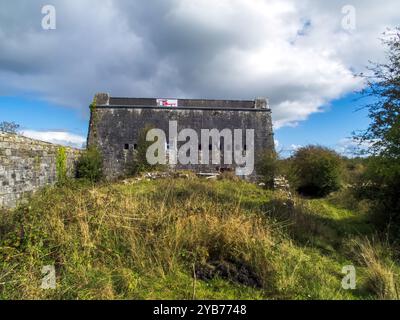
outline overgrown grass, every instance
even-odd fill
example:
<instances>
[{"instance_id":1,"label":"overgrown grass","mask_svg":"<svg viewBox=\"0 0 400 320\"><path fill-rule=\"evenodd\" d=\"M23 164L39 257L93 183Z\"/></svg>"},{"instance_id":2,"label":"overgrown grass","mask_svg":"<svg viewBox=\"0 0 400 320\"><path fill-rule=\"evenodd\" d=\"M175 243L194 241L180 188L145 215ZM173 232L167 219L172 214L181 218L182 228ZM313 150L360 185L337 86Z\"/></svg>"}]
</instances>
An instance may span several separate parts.
<instances>
[{"instance_id":1,"label":"overgrown grass","mask_svg":"<svg viewBox=\"0 0 400 320\"><path fill-rule=\"evenodd\" d=\"M376 243L358 240L371 234L367 218L352 211L338 208L324 200L287 200L283 194L266 190L252 184L232 179L208 181L190 177L190 179L170 179L151 181L132 180L119 183L91 186L77 183L45 189L16 210L0 213L0 299L351 299L396 298L398 266L395 253L386 256L369 254L377 249ZM354 264L358 273L357 290L347 291L341 288L342 266ZM55 265L58 287L54 290L40 289L42 279L41 268L46 265Z\"/></svg>"}]
</instances>

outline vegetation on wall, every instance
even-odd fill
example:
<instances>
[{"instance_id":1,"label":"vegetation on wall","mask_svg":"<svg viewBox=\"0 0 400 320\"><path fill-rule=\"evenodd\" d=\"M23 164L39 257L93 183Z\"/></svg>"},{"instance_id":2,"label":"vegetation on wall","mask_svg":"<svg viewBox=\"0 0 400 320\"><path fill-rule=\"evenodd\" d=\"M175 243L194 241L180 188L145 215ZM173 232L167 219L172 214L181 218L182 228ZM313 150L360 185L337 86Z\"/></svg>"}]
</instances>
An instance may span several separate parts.
<instances>
[{"instance_id":1,"label":"vegetation on wall","mask_svg":"<svg viewBox=\"0 0 400 320\"><path fill-rule=\"evenodd\" d=\"M139 133L137 142L135 145L136 148L131 149L131 160L128 166L128 175L137 175L144 172L149 171L164 170L166 166L159 164L153 165L148 163L146 155L148 147L154 143L146 139L147 134L153 127L147 124Z\"/></svg>"},{"instance_id":2,"label":"vegetation on wall","mask_svg":"<svg viewBox=\"0 0 400 320\"><path fill-rule=\"evenodd\" d=\"M95 143L97 140L97 130L98 116L96 110L97 110L97 106L96 97L94 97L92 102L89 107L90 111L90 131L92 134L94 139L93 140Z\"/></svg>"},{"instance_id":3,"label":"vegetation on wall","mask_svg":"<svg viewBox=\"0 0 400 320\"><path fill-rule=\"evenodd\" d=\"M57 182L62 184L66 181L67 177L67 159L66 148L64 147L59 147L57 148L56 159L56 168Z\"/></svg>"}]
</instances>

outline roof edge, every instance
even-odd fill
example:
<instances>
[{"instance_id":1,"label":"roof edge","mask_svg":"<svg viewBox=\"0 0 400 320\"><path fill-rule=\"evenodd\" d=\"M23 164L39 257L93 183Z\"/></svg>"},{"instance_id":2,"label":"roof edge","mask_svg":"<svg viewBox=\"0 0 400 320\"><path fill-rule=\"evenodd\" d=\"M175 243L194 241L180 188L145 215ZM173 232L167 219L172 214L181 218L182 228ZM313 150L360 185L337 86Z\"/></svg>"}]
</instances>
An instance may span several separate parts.
<instances>
[{"instance_id":1,"label":"roof edge","mask_svg":"<svg viewBox=\"0 0 400 320\"><path fill-rule=\"evenodd\" d=\"M208 99L190 99L168 98L140 98L118 97L112 97L107 93L97 93L94 98L97 106L108 107L161 107L166 108L170 106L174 108L211 109L270 109L267 98L259 97L253 100L236 100Z\"/></svg>"}]
</instances>

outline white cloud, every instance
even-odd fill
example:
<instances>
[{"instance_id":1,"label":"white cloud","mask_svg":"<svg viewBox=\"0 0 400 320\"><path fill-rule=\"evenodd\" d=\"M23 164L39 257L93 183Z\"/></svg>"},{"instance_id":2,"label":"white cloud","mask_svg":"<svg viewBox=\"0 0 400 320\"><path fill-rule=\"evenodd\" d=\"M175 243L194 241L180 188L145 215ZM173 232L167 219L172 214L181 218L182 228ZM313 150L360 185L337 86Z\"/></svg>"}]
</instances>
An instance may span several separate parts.
<instances>
[{"instance_id":1,"label":"white cloud","mask_svg":"<svg viewBox=\"0 0 400 320\"><path fill-rule=\"evenodd\" d=\"M371 147L372 143L367 141L361 142L361 143L358 141L352 138L344 138L339 141L334 148L336 151L344 156L351 157L361 156L366 155L362 153L364 153Z\"/></svg>"},{"instance_id":2,"label":"white cloud","mask_svg":"<svg viewBox=\"0 0 400 320\"><path fill-rule=\"evenodd\" d=\"M287 158L291 156L298 150L304 146L295 144L287 145L282 145L280 144L278 149L276 146L276 150L282 158Z\"/></svg>"},{"instance_id":3,"label":"white cloud","mask_svg":"<svg viewBox=\"0 0 400 320\"><path fill-rule=\"evenodd\" d=\"M81 148L86 141L86 138L72 133L60 131L41 131L29 130L25 130L19 133L29 138L61 145L73 147L77 148Z\"/></svg>"},{"instance_id":4,"label":"white cloud","mask_svg":"<svg viewBox=\"0 0 400 320\"><path fill-rule=\"evenodd\" d=\"M95 92L104 91L123 96L161 96L247 99L262 96L269 97L276 128L296 124L316 112L322 112L330 102L360 87L361 82L352 76L353 71L361 71L369 60L382 59L382 50L378 39L387 26L398 24L399 0L387 0L384 4L371 0L355 0L351 3L356 7L357 29L351 32L341 29L342 8L348 1L292 0L191 0L155 0L151 2L105 0L100 3L94 0L71 1L53 0L57 13L57 30L47 31L41 29L40 2L21 0L16 4L3 4L0 13L0 94L34 94L49 101L86 110ZM24 4L24 10L18 9Z\"/></svg>"},{"instance_id":5,"label":"white cloud","mask_svg":"<svg viewBox=\"0 0 400 320\"><path fill-rule=\"evenodd\" d=\"M290 148L289 150L293 152L295 152L303 147L302 145L291 144Z\"/></svg>"}]
</instances>

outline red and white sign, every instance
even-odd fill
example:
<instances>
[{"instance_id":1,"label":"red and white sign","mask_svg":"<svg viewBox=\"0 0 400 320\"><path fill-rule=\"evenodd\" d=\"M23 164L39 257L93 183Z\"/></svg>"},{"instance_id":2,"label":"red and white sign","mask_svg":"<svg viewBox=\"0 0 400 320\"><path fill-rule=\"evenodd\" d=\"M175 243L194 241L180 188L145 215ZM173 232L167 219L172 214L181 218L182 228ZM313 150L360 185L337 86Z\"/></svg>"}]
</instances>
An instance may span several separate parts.
<instances>
[{"instance_id":1,"label":"red and white sign","mask_svg":"<svg viewBox=\"0 0 400 320\"><path fill-rule=\"evenodd\" d=\"M178 107L178 100L176 99L157 99L157 105L161 107Z\"/></svg>"}]
</instances>

